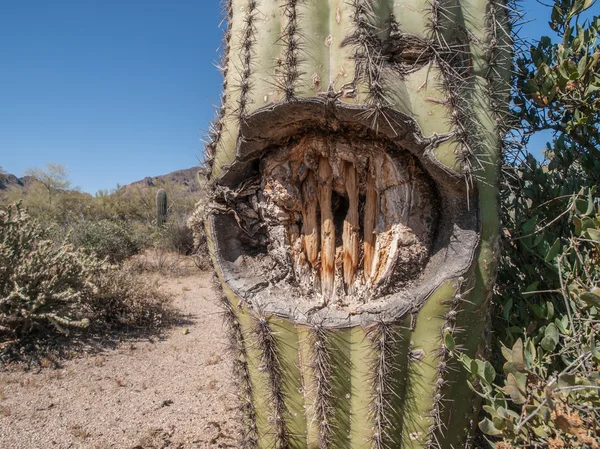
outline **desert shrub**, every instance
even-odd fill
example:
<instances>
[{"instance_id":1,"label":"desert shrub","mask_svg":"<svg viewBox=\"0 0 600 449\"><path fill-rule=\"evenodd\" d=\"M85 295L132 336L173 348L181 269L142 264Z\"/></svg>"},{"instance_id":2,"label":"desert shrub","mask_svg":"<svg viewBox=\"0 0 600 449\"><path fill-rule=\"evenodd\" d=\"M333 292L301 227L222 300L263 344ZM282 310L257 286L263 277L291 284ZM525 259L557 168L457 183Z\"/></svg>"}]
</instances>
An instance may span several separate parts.
<instances>
[{"instance_id":1,"label":"desert shrub","mask_svg":"<svg viewBox=\"0 0 600 449\"><path fill-rule=\"evenodd\" d=\"M69 327L101 329L109 325L141 325L148 326L162 324L169 314L168 298L159 291L156 284L136 274L128 268L112 266L97 257L94 253L75 248L70 244L57 245L47 238L48 232L26 213L19 203L0 210L0 341L7 337L19 339L28 334L45 335L54 331L67 333Z\"/></svg>"},{"instance_id":2,"label":"desert shrub","mask_svg":"<svg viewBox=\"0 0 600 449\"><path fill-rule=\"evenodd\" d=\"M191 255L194 249L194 236L191 229L187 225L185 220L171 217L167 223L157 230L154 245L158 248L165 251L175 252L181 255Z\"/></svg>"},{"instance_id":3,"label":"desert shrub","mask_svg":"<svg viewBox=\"0 0 600 449\"><path fill-rule=\"evenodd\" d=\"M159 289L158 280L147 276L141 275L131 267L126 265L122 267L112 267L103 272L95 281L96 289L95 294L91 296L87 302L89 309L91 322L102 326L107 325L111 326L119 325L153 327L165 324L171 314L170 298Z\"/></svg>"},{"instance_id":4,"label":"desert shrub","mask_svg":"<svg viewBox=\"0 0 600 449\"><path fill-rule=\"evenodd\" d=\"M574 180L565 178L530 160L528 167L519 172L520 188L509 195L511 207L504 209L506 231L504 252L501 262L495 298L496 319L495 326L497 357L494 364L458 355L464 366L472 375L472 387L484 399L486 416L478 425L488 438L496 440L495 447L505 449L515 447L580 447L599 448L600 433L597 426L600 416L600 350L597 345L600 319L600 257L600 198L595 187L581 188L578 192L569 194Z\"/></svg>"},{"instance_id":5,"label":"desert shrub","mask_svg":"<svg viewBox=\"0 0 600 449\"><path fill-rule=\"evenodd\" d=\"M119 263L139 252L142 248L143 244L138 239L138 237L131 227L127 223L111 221L106 219L97 221L81 221L72 226L69 238L69 242L76 246L93 253L102 259L106 258L113 263Z\"/></svg>"},{"instance_id":6,"label":"desert shrub","mask_svg":"<svg viewBox=\"0 0 600 449\"><path fill-rule=\"evenodd\" d=\"M0 331L8 332L20 335L32 331L35 326L41 324L50 324L60 330L69 326L85 327L90 322L82 314L86 298L92 294L95 288L94 279L98 272L105 269L104 263L93 256L73 249L69 244L57 248L51 240L47 239L48 232L31 219L18 203L0 211Z\"/></svg>"}]
</instances>

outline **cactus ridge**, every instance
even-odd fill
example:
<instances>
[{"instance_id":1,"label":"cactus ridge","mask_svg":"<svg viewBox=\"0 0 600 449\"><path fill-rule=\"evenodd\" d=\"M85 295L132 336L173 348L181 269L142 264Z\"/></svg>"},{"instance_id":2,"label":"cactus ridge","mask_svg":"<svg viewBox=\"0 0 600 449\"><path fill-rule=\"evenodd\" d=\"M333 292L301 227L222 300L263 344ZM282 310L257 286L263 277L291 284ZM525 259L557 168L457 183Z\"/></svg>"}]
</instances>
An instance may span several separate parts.
<instances>
[{"instance_id":1,"label":"cactus ridge","mask_svg":"<svg viewBox=\"0 0 600 449\"><path fill-rule=\"evenodd\" d=\"M277 342L274 333L269 324L267 317L263 316L254 317L255 321L254 331L257 344L261 352L260 370L266 372L268 377L270 398L273 405L273 421L275 433L277 449L285 449L289 447L290 441L289 434L286 423L286 418L288 411L285 404L282 384L283 374L277 347Z\"/></svg>"},{"instance_id":2,"label":"cactus ridge","mask_svg":"<svg viewBox=\"0 0 600 449\"><path fill-rule=\"evenodd\" d=\"M367 332L367 338L372 342L373 360L371 369L372 377L372 389L373 395L371 405L372 419L375 427L372 439L374 449L381 449L393 447L394 434L401 434L401 421L392 419L390 415L399 411L394 409L393 401L402 400L401 394L398 390L398 374L401 370L394 362L395 355L398 351L398 341L401 336L395 325L381 321L370 326Z\"/></svg>"},{"instance_id":3,"label":"cactus ridge","mask_svg":"<svg viewBox=\"0 0 600 449\"><path fill-rule=\"evenodd\" d=\"M251 90L252 86L250 79L252 72L252 45L255 41L255 35L254 22L256 18L256 14L257 0L248 0L246 8L246 14L244 18L244 27L242 31L241 44L241 60L242 66L238 88L240 92L237 111L236 111L240 127L247 113L248 101L248 95Z\"/></svg>"},{"instance_id":4,"label":"cactus ridge","mask_svg":"<svg viewBox=\"0 0 600 449\"><path fill-rule=\"evenodd\" d=\"M209 129L205 138L203 164L207 171L207 177L210 178L213 163L217 149L222 136L224 126L224 122L227 112L226 103L227 105L227 89L228 83L227 78L229 63L230 48L232 28L233 10L232 0L223 0L221 4L223 20L221 21L226 23L226 29L223 35L222 42L222 54L219 61L216 66L221 73L223 78L222 85L222 91L220 97L220 105L216 108L214 120L209 125Z\"/></svg>"},{"instance_id":5,"label":"cactus ridge","mask_svg":"<svg viewBox=\"0 0 600 449\"><path fill-rule=\"evenodd\" d=\"M240 445L243 449L254 449L258 448L258 429L256 419L256 412L253 400L253 391L248 363L248 355L246 350L244 337L241 326L233 306L225 295L221 295L220 303L222 310L222 314L228 334L229 346L229 352L234 356L233 371L234 378L237 383L237 389L240 403L239 408L243 424Z\"/></svg>"},{"instance_id":6,"label":"cactus ridge","mask_svg":"<svg viewBox=\"0 0 600 449\"><path fill-rule=\"evenodd\" d=\"M457 288L454 296L446 302L446 312L444 315L445 322L440 331L437 370L437 377L432 395L432 407L430 414L433 418L434 422L429 429L429 437L426 443L426 449L444 449L440 442L444 440L447 427L445 423L449 421L444 409L444 397L449 393L453 382L450 379L448 372L451 368L456 375L460 368L456 366L456 361L450 357L450 348L446 347L445 337L447 331L455 340L462 330L457 325L457 318L461 310L461 303L465 301L462 283L459 279ZM457 353L463 352L462 345L457 344L453 350Z\"/></svg>"},{"instance_id":7,"label":"cactus ridge","mask_svg":"<svg viewBox=\"0 0 600 449\"><path fill-rule=\"evenodd\" d=\"M373 0L353 0L354 10L353 18L356 29L355 33L348 41L356 46L354 58L356 62L355 77L354 83L358 85L360 80L368 86L368 94L365 102L368 107L364 115L372 120L372 128L377 129L377 125L382 117L386 120L391 128L395 130L388 115L383 108L391 105L385 95L382 79L382 72L385 61L382 42L378 36L379 29L376 24L376 16L373 6Z\"/></svg>"},{"instance_id":8,"label":"cactus ridge","mask_svg":"<svg viewBox=\"0 0 600 449\"><path fill-rule=\"evenodd\" d=\"M329 448L332 440L332 426L333 398L331 381L332 375L330 348L330 344L327 340L327 333L323 327L318 324L310 328L310 344L312 351L311 369L316 387L314 408L313 412L314 418L318 425L318 442L319 448Z\"/></svg>"},{"instance_id":9,"label":"cactus ridge","mask_svg":"<svg viewBox=\"0 0 600 449\"><path fill-rule=\"evenodd\" d=\"M285 18L285 23L281 38L285 45L284 49L283 66L283 79L280 83L280 88L283 92L285 101L293 101L296 97L295 93L297 85L302 74L299 70L300 64L300 31L298 21L297 0L289 0L283 6L283 14Z\"/></svg>"}]
</instances>

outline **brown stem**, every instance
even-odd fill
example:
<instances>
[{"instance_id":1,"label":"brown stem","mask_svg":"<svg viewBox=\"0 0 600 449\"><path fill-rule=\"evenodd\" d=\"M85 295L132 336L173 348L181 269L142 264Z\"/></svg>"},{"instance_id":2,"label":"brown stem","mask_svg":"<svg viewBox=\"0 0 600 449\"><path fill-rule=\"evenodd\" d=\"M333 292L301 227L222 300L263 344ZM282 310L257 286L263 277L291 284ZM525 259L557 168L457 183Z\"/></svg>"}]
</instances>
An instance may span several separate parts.
<instances>
[{"instance_id":1,"label":"brown stem","mask_svg":"<svg viewBox=\"0 0 600 449\"><path fill-rule=\"evenodd\" d=\"M317 263L319 251L319 226L317 212L318 203L317 194L317 183L313 172L309 171L302 185L302 204L303 226L302 230L303 236L303 247L308 261L312 268Z\"/></svg>"},{"instance_id":2,"label":"brown stem","mask_svg":"<svg viewBox=\"0 0 600 449\"><path fill-rule=\"evenodd\" d=\"M353 163L346 163L345 170L345 185L349 201L349 208L344 222L343 235L343 256L344 278L345 284L347 288L351 286L358 266L359 250L359 218L358 209L359 197L356 168Z\"/></svg>"},{"instance_id":3,"label":"brown stem","mask_svg":"<svg viewBox=\"0 0 600 449\"><path fill-rule=\"evenodd\" d=\"M322 292L325 297L329 298L333 292L334 288L335 264L335 254L336 250L335 243L335 228L331 202L332 196L332 181L333 177L332 168L327 158L322 157L319 159L318 178L319 202L321 214L321 242L322 246L321 255L321 280Z\"/></svg>"},{"instance_id":4,"label":"brown stem","mask_svg":"<svg viewBox=\"0 0 600 449\"><path fill-rule=\"evenodd\" d=\"M375 190L375 181L370 169L367 173L367 187L365 203L364 220L364 269L365 277L368 281L372 277L374 254L375 256L376 235L374 232L376 222L377 210L377 194Z\"/></svg>"}]
</instances>

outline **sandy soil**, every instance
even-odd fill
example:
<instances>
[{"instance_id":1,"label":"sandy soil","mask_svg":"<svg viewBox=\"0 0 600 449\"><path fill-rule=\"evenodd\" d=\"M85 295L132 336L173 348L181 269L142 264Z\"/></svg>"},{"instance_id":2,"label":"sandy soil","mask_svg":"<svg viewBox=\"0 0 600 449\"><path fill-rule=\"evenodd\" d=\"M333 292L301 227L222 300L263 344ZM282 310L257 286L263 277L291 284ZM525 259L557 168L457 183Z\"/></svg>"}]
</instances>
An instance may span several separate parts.
<instances>
[{"instance_id":1,"label":"sandy soil","mask_svg":"<svg viewBox=\"0 0 600 449\"><path fill-rule=\"evenodd\" d=\"M188 277L164 278L165 287L174 296L174 304L189 321L170 330L165 339L150 338L143 341L130 341L122 344L116 349L64 362L61 369L44 368L38 374L19 370L0 372L0 449L75 448L125 448L130 449L163 448L236 448L237 425L235 419L236 401L231 380L230 360L225 352L225 334L208 272Z\"/></svg>"}]
</instances>

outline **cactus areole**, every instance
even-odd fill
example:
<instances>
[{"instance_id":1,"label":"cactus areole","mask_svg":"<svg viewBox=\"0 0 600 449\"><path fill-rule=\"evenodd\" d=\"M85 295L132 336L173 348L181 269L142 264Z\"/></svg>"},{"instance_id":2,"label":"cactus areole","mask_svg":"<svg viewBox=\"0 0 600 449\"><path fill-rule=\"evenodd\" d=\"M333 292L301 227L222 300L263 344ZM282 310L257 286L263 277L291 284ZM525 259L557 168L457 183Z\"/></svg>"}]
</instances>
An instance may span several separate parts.
<instances>
[{"instance_id":1,"label":"cactus areole","mask_svg":"<svg viewBox=\"0 0 600 449\"><path fill-rule=\"evenodd\" d=\"M487 308L495 273L499 234L497 180L511 63L510 17L504 4L496 1L385 0L323 1L230 0L226 5L227 27L223 65L224 93L207 149L214 195L206 211L207 234L213 262L224 291L225 316L229 325L244 428L243 448L436 448L467 447L472 444L478 403L450 351L479 355L484 352Z\"/></svg>"}]
</instances>

